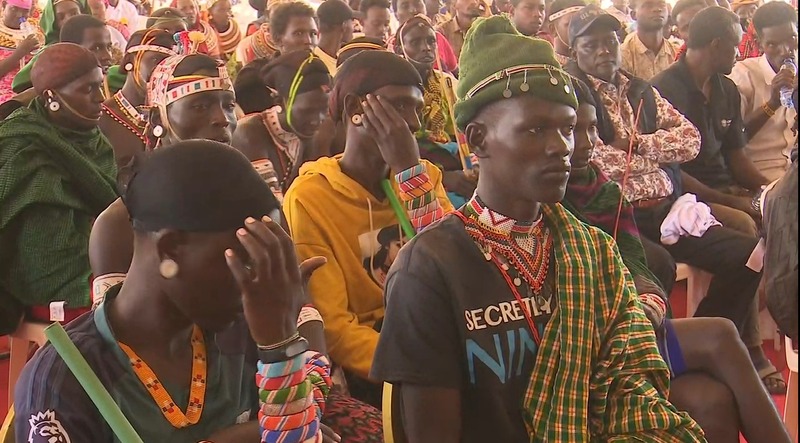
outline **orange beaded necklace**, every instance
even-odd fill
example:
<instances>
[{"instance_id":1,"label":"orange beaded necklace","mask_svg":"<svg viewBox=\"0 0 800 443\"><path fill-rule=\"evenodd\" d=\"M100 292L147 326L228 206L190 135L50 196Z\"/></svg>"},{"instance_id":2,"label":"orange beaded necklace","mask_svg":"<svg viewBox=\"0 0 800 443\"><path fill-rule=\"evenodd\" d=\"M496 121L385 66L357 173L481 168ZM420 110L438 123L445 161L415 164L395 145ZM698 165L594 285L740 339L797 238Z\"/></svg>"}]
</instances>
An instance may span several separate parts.
<instances>
[{"instance_id":1,"label":"orange beaded necklace","mask_svg":"<svg viewBox=\"0 0 800 443\"><path fill-rule=\"evenodd\" d=\"M120 342L118 344L128 357L134 372L159 407L162 413L174 428L182 428L196 424L199 420L203 410L207 379L207 368L206 349L202 332L196 324L193 329L191 340L193 359L189 400L185 415L179 408L148 365L128 346Z\"/></svg>"}]
</instances>

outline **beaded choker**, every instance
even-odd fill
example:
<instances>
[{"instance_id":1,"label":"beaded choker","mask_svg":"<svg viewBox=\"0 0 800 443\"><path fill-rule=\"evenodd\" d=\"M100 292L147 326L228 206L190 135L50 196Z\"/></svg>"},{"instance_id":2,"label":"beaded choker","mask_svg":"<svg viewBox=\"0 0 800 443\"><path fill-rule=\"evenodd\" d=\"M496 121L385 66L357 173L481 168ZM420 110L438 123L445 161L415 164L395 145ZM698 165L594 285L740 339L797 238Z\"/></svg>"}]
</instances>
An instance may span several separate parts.
<instances>
[{"instance_id":1,"label":"beaded choker","mask_svg":"<svg viewBox=\"0 0 800 443\"><path fill-rule=\"evenodd\" d=\"M124 117L119 115L112 109L107 105L103 103L102 108L105 113L116 122L132 133L138 138L139 138L145 146L147 142L144 136L143 131L141 127L136 127L132 124Z\"/></svg>"},{"instance_id":2,"label":"beaded choker","mask_svg":"<svg viewBox=\"0 0 800 443\"><path fill-rule=\"evenodd\" d=\"M162 413L172 426L176 428L184 428L198 423L203 410L206 391L207 375L207 366L206 349L202 332L195 324L192 333L191 342L193 358L191 380L191 384L187 409L185 415L174 402L153 371L131 348L120 342L118 344L128 357L134 372L159 407Z\"/></svg>"},{"instance_id":3,"label":"beaded choker","mask_svg":"<svg viewBox=\"0 0 800 443\"><path fill-rule=\"evenodd\" d=\"M520 289L524 290L527 296L535 302L540 310L549 304L554 292L551 287L549 291L543 291L546 284L553 244L550 230L544 225L542 218L532 223L521 223L493 211L482 204L476 195L461 211L454 212L464 223L465 229L481 251L488 262L492 262L498 269L521 307L536 342L540 344L541 338L534 324L529 307L523 302Z\"/></svg>"},{"instance_id":4,"label":"beaded choker","mask_svg":"<svg viewBox=\"0 0 800 443\"><path fill-rule=\"evenodd\" d=\"M135 126L139 128L143 128L145 124L145 119L141 113L127 100L120 90L119 92L115 93L113 97L115 102L125 115Z\"/></svg>"}]
</instances>

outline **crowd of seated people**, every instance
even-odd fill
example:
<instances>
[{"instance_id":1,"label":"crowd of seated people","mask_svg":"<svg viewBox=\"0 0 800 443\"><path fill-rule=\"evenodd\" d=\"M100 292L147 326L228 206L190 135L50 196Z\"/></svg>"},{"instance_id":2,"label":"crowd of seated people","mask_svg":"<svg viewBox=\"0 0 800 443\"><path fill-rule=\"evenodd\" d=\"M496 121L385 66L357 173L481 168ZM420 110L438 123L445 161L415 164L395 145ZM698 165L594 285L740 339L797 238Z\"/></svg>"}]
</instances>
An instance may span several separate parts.
<instances>
[{"instance_id":1,"label":"crowd of seated people","mask_svg":"<svg viewBox=\"0 0 800 443\"><path fill-rule=\"evenodd\" d=\"M758 315L767 304L784 334L797 340L797 9L783 2L680 0L672 7L664 0L619 0L606 10L580 0L449 1L325 0L316 8L300 0L252 1L260 18L245 30L231 15L231 1L176 0L135 28L123 17L128 1L48 0L41 15L25 0L5 0L0 34L0 334L13 333L22 322L59 322L144 442L384 442L381 413L385 382L401 400L392 414L410 443L564 441L738 442L740 434L752 443L791 441L769 394L784 394L787 382L764 353ZM51 344L33 354L14 388L13 434L17 441L111 442L117 432ZM672 318L670 305L678 262L711 273L710 285L692 318Z\"/></svg>"}]
</instances>

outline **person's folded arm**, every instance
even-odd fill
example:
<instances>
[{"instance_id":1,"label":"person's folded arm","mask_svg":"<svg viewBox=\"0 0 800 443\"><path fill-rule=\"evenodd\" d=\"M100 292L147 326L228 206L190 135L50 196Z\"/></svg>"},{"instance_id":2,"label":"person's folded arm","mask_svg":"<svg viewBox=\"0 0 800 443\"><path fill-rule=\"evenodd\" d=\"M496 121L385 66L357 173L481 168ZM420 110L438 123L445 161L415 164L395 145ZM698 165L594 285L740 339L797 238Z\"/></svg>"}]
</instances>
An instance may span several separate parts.
<instances>
[{"instance_id":1,"label":"person's folded arm","mask_svg":"<svg viewBox=\"0 0 800 443\"><path fill-rule=\"evenodd\" d=\"M638 143L635 149L636 153L659 163L682 163L692 160L699 154L701 142L700 134L696 127L654 89L657 111L656 124L658 129L653 134L637 134Z\"/></svg>"},{"instance_id":2,"label":"person's folded arm","mask_svg":"<svg viewBox=\"0 0 800 443\"><path fill-rule=\"evenodd\" d=\"M754 192L759 190L761 186L766 185L771 182L756 168L751 159L746 156L743 149L735 149L728 152L726 156L726 161L732 175L738 184L746 189Z\"/></svg>"},{"instance_id":3,"label":"person's folded arm","mask_svg":"<svg viewBox=\"0 0 800 443\"><path fill-rule=\"evenodd\" d=\"M627 170L629 174L640 175L656 171L660 168L658 162L645 157L634 152L631 153L630 160L628 164L628 153L610 145L600 144L595 148L592 161L609 179L616 181L621 181Z\"/></svg>"}]
</instances>

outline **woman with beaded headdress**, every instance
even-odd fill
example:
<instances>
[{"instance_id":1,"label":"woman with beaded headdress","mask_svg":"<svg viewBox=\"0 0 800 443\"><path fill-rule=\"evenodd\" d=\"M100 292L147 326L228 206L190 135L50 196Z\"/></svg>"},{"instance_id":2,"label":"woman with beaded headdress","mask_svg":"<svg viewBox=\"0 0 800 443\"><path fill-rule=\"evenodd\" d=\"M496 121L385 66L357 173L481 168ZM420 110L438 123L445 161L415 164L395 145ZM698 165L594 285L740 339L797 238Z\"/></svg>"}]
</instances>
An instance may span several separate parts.
<instances>
[{"instance_id":1,"label":"woman with beaded headdress","mask_svg":"<svg viewBox=\"0 0 800 443\"><path fill-rule=\"evenodd\" d=\"M181 13L177 10L172 8L163 8L154 12L152 16L148 18L145 29L160 30L164 30L171 36L187 30L187 24ZM122 56L120 62L122 64L116 64L110 67L106 74L104 86L106 97L110 97L123 88L127 78L128 71L124 69L124 65L128 63L121 60L126 57ZM138 34L137 40L143 36L143 34ZM142 97L144 96L144 92L142 92Z\"/></svg>"},{"instance_id":2,"label":"woman with beaded headdress","mask_svg":"<svg viewBox=\"0 0 800 443\"><path fill-rule=\"evenodd\" d=\"M130 40L119 70L125 78L125 82L121 89L110 95L103 105L103 116L100 122L100 128L114 147L117 166L121 168L129 163L133 156L145 149L144 127L146 122L140 107L145 103L148 81L153 71L158 64L169 56L176 55L174 37L167 31L156 29L150 29L135 32Z\"/></svg>"},{"instance_id":3,"label":"woman with beaded headdress","mask_svg":"<svg viewBox=\"0 0 800 443\"><path fill-rule=\"evenodd\" d=\"M178 9L186 18L189 31L196 31L202 33L204 37L199 52L206 54L217 59L221 59L222 55L217 34L213 27L201 17L201 8L196 0L173 0L169 7Z\"/></svg>"},{"instance_id":4,"label":"woman with beaded headdress","mask_svg":"<svg viewBox=\"0 0 800 443\"><path fill-rule=\"evenodd\" d=\"M237 22L233 17L231 0L213 0L208 4L209 20L209 25L216 31L220 47L220 52L226 61L231 58L235 52L238 45L242 39L242 34L239 26Z\"/></svg>"}]
</instances>

